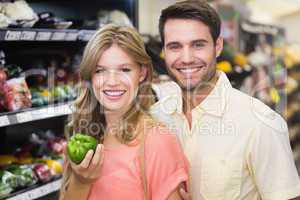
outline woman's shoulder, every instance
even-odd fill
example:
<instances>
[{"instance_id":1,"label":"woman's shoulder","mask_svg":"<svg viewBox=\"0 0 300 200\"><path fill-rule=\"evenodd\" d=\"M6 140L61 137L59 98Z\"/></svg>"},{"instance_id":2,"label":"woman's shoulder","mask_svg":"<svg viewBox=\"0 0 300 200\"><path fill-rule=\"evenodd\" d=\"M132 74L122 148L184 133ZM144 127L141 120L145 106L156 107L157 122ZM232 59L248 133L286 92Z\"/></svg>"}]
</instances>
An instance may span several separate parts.
<instances>
[{"instance_id":1,"label":"woman's shoulder","mask_svg":"<svg viewBox=\"0 0 300 200\"><path fill-rule=\"evenodd\" d=\"M179 140L177 138L176 134L170 130L163 124L150 117L149 117L144 129L145 145L150 146L152 150L154 146L155 147L156 147L162 150L162 149L169 148L177 148L179 144Z\"/></svg>"},{"instance_id":2,"label":"woman's shoulder","mask_svg":"<svg viewBox=\"0 0 300 200\"><path fill-rule=\"evenodd\" d=\"M174 133L164 124L156 120L150 116L145 116L143 121L144 125L143 131L145 135L148 139L148 137L160 138L162 139L171 137L172 138L176 138L176 135L174 131Z\"/></svg>"}]
</instances>

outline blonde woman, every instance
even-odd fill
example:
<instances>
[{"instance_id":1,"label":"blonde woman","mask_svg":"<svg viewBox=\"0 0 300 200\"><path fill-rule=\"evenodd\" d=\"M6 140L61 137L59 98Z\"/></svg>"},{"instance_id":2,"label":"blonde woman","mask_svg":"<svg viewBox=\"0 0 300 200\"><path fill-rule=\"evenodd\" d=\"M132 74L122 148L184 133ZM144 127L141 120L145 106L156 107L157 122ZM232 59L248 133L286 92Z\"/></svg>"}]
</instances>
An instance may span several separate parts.
<instances>
[{"instance_id":1,"label":"blonde woman","mask_svg":"<svg viewBox=\"0 0 300 200\"><path fill-rule=\"evenodd\" d=\"M180 199L179 186L188 181L188 164L175 135L154 121L147 113L150 106L153 102L153 97L151 93L152 65L150 57L146 53L142 39L135 29L127 27L121 27L113 25L107 25L96 32L86 46L80 68L81 84L81 92L75 104L75 110L67 138L75 132L80 132L98 137L99 143L94 153L91 149L81 163L77 165L68 160L64 173L63 185L61 190L60 199L92 199L118 200L123 199L138 200L147 199L159 200L168 199L172 200Z\"/></svg>"}]
</instances>

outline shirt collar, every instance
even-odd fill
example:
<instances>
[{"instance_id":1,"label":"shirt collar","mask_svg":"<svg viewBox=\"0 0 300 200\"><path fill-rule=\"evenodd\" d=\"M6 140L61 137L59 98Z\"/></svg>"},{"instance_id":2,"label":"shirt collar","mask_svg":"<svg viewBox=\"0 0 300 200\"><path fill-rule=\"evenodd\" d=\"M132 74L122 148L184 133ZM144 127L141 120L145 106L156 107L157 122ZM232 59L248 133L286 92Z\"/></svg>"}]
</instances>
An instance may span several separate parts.
<instances>
[{"instance_id":1,"label":"shirt collar","mask_svg":"<svg viewBox=\"0 0 300 200\"><path fill-rule=\"evenodd\" d=\"M164 113L169 114L180 113L182 109L182 101L181 88L175 82L171 81L167 82L165 82L158 84L152 84L152 88L155 92L159 100L158 102L151 106L151 110L158 110Z\"/></svg>"},{"instance_id":2,"label":"shirt collar","mask_svg":"<svg viewBox=\"0 0 300 200\"><path fill-rule=\"evenodd\" d=\"M192 112L199 112L203 113L204 112L213 115L221 117L223 115L226 105L228 97L228 91L232 86L225 73L220 71L216 71L219 75L217 82L213 89L209 94L199 105L194 108ZM180 87L174 82L163 83L165 84L156 85L152 85L152 87L157 93L159 98L159 102L155 103L152 107L152 111L153 110L157 109L167 114L182 113L183 103L182 99L182 95Z\"/></svg>"},{"instance_id":3,"label":"shirt collar","mask_svg":"<svg viewBox=\"0 0 300 200\"><path fill-rule=\"evenodd\" d=\"M213 89L209 94L198 106L194 108L192 112L197 112L206 113L217 116L221 117L224 113L228 97L228 90L233 87L232 86L225 73L220 71L216 71L219 75L217 82Z\"/></svg>"}]
</instances>

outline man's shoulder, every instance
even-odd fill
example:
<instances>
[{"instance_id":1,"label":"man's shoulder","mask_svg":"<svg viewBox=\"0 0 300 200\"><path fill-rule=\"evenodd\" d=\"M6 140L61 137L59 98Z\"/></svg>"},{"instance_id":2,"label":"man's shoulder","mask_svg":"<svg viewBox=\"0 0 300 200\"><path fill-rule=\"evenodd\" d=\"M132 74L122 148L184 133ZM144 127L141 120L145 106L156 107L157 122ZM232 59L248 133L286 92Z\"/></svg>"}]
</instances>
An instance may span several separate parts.
<instances>
[{"instance_id":1,"label":"man's shoulder","mask_svg":"<svg viewBox=\"0 0 300 200\"><path fill-rule=\"evenodd\" d=\"M235 109L240 111L240 115L247 119L248 119L249 123L253 123L251 125L255 126L259 126L265 129L270 129L277 132L287 132L287 126L285 121L282 116L272 109L267 105L258 99L251 96L240 91L236 89L232 89L230 94L229 97L229 102L231 109Z\"/></svg>"},{"instance_id":2,"label":"man's shoulder","mask_svg":"<svg viewBox=\"0 0 300 200\"><path fill-rule=\"evenodd\" d=\"M172 81L162 83L158 84L152 84L152 88L154 91L157 97L158 101L151 106L150 108L150 112L153 116L155 113L159 113L161 115L168 115L173 113L181 109L182 107L182 101L181 90L179 86L174 82Z\"/></svg>"}]
</instances>

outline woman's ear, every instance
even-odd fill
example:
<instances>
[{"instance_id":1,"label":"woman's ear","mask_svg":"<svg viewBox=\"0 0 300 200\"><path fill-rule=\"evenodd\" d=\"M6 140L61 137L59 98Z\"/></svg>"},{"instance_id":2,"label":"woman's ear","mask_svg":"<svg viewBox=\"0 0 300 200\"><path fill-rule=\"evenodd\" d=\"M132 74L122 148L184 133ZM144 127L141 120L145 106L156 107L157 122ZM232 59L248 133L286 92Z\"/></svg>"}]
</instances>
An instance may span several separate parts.
<instances>
[{"instance_id":1,"label":"woman's ear","mask_svg":"<svg viewBox=\"0 0 300 200\"><path fill-rule=\"evenodd\" d=\"M144 81L146 78L148 74L148 71L146 66L141 66L141 71L139 81L140 83Z\"/></svg>"}]
</instances>

